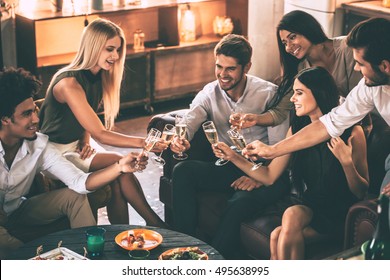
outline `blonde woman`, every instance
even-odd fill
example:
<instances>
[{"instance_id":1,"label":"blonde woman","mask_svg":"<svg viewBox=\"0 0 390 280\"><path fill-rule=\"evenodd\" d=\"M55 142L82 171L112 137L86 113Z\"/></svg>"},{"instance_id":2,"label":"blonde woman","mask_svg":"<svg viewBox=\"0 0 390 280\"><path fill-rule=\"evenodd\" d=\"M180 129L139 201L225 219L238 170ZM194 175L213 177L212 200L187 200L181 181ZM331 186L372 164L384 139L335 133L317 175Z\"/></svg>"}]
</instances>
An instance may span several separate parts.
<instances>
[{"instance_id":1,"label":"blonde woman","mask_svg":"<svg viewBox=\"0 0 390 280\"><path fill-rule=\"evenodd\" d=\"M111 131L113 127L115 118L118 114L120 102L120 88L123 72L126 53L126 41L122 29L112 22L104 19L96 19L87 26L83 32L79 49L73 61L67 66L59 70L54 76L48 88L45 100L42 106L40 116L41 131L49 136L50 141L54 143L67 158L83 171L88 172L99 170L119 160L122 156L116 153L102 152L96 152L90 145L90 136L100 143L118 147L133 148L144 147L144 138L125 135ZM127 202L145 219L147 225L164 227L166 225L151 208L147 202L141 187L133 173L121 175L118 179L111 184L112 198L107 207L109 220L112 224L129 223ZM104 106L105 127L101 122L96 113L100 106ZM167 147L163 141L156 144L155 151L161 151Z\"/></svg>"}]
</instances>

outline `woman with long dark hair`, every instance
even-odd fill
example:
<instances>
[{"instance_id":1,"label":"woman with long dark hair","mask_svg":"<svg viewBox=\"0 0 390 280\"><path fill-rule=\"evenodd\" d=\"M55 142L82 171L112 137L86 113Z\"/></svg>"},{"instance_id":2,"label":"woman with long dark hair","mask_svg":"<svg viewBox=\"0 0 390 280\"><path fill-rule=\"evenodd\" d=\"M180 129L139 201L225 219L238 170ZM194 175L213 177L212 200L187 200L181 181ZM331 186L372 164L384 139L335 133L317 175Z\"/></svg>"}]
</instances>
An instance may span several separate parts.
<instances>
[{"instance_id":1,"label":"woman with long dark hair","mask_svg":"<svg viewBox=\"0 0 390 280\"><path fill-rule=\"evenodd\" d=\"M326 69L332 76L336 83L340 96L345 97L353 87L355 87L362 77L361 73L354 70L354 61L352 49L347 46L345 36L332 38L328 38L324 32L321 26L315 18L306 12L296 10L284 15L277 26L276 34L279 51L281 67L281 76L277 93L268 111L260 115L247 114L243 116L243 127L255 125L262 125L266 126L279 124L286 119L293 107L289 100L293 93L292 89L294 78L300 70L314 66L320 66Z\"/></svg>"}]
</instances>

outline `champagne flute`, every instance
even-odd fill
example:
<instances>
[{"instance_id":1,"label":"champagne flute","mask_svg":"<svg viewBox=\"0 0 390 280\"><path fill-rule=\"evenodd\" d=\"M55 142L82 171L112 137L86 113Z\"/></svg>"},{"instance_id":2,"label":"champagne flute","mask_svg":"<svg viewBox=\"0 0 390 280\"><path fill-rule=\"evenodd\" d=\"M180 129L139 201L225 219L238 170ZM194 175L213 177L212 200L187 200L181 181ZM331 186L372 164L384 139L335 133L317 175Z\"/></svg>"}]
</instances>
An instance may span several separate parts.
<instances>
[{"instance_id":1,"label":"champagne flute","mask_svg":"<svg viewBox=\"0 0 390 280\"><path fill-rule=\"evenodd\" d=\"M155 144L159 141L161 134L162 133L158 130L154 128L151 128L145 140L145 143L142 151L141 154L146 154L152 150ZM135 167L139 173L142 173L143 171L139 169L139 167L138 162L135 166Z\"/></svg>"},{"instance_id":2,"label":"champagne flute","mask_svg":"<svg viewBox=\"0 0 390 280\"><path fill-rule=\"evenodd\" d=\"M206 136L210 144L214 145L218 143L219 142L218 137L217 131L215 126L213 122L211 121L206 121L202 126ZM215 165L220 166L222 166L229 162L228 160L224 160L223 158L219 158L215 163Z\"/></svg>"},{"instance_id":3,"label":"champagne flute","mask_svg":"<svg viewBox=\"0 0 390 280\"><path fill-rule=\"evenodd\" d=\"M237 152L241 152L246 146L247 145L246 141L244 137L240 132L235 129L230 129L232 130L227 131L227 133L230 138L234 144ZM253 165L251 169L253 171L257 169L264 164L262 162L256 164L252 159L248 158L248 159Z\"/></svg>"},{"instance_id":4,"label":"champagne flute","mask_svg":"<svg viewBox=\"0 0 390 280\"><path fill-rule=\"evenodd\" d=\"M162 139L167 142L168 142L168 146L171 142L175 134L175 126L171 124L166 124L164 127L161 138ZM164 166L166 162L165 161L161 156L163 152L162 150L159 155L154 157L153 158L157 165L162 166Z\"/></svg>"},{"instance_id":5,"label":"champagne flute","mask_svg":"<svg viewBox=\"0 0 390 280\"><path fill-rule=\"evenodd\" d=\"M175 120L175 124L176 134L179 138L180 139L185 139L186 135L187 127L186 117L184 116L180 116L176 115ZM188 158L188 155L182 151L181 150L178 154L174 154L173 157L174 159L179 160L184 160Z\"/></svg>"},{"instance_id":6,"label":"champagne flute","mask_svg":"<svg viewBox=\"0 0 390 280\"><path fill-rule=\"evenodd\" d=\"M239 107L238 104L234 104L232 109L231 112L231 114L229 118L235 120L233 121L239 122L239 124L236 128L237 130L241 130L243 122L242 118L243 114L243 112L242 108Z\"/></svg>"}]
</instances>

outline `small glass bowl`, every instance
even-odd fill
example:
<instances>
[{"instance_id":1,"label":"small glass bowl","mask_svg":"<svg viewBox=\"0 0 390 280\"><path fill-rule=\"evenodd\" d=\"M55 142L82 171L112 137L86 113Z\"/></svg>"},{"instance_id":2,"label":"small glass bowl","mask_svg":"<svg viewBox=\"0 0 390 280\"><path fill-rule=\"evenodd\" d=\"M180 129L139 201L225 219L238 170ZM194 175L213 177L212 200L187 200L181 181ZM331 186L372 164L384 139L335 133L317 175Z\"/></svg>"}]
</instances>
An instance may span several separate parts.
<instances>
[{"instance_id":1,"label":"small glass bowl","mask_svg":"<svg viewBox=\"0 0 390 280\"><path fill-rule=\"evenodd\" d=\"M132 250L128 252L128 254L131 259L138 260L143 260L148 259L149 255L150 255L150 251L149 251L145 249L138 249L136 250Z\"/></svg>"}]
</instances>

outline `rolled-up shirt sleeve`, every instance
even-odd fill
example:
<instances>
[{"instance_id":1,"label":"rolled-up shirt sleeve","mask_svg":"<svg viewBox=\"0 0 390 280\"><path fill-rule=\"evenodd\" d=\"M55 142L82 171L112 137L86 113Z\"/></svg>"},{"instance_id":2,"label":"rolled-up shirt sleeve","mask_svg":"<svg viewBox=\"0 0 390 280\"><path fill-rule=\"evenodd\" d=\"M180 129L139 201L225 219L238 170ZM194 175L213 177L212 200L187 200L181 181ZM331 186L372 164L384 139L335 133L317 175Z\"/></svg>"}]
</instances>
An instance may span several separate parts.
<instances>
[{"instance_id":1,"label":"rolled-up shirt sleeve","mask_svg":"<svg viewBox=\"0 0 390 280\"><path fill-rule=\"evenodd\" d=\"M50 178L60 180L64 183L71 189L78 193L82 194L86 194L91 192L86 189L86 181L90 173L86 173L79 169L72 163L62 156L60 152L51 144L49 142L42 156L42 167L41 172L46 176Z\"/></svg>"},{"instance_id":2,"label":"rolled-up shirt sleeve","mask_svg":"<svg viewBox=\"0 0 390 280\"><path fill-rule=\"evenodd\" d=\"M338 137L348 128L362 120L366 115L374 109L374 104L372 98L372 93L370 88L364 85L364 78L359 83L348 95L344 103L335 108L330 112L320 117L320 121L324 124L328 133L331 137Z\"/></svg>"}]
</instances>

